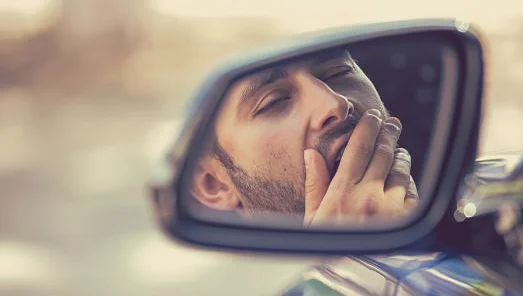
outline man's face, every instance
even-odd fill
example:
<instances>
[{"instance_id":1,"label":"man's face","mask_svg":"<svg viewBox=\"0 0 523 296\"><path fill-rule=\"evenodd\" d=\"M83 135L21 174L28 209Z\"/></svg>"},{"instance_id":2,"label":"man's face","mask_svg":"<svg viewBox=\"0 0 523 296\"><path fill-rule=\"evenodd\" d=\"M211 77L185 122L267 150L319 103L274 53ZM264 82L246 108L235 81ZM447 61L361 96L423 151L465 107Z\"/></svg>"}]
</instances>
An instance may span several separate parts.
<instances>
[{"instance_id":1,"label":"man's face","mask_svg":"<svg viewBox=\"0 0 523 296\"><path fill-rule=\"evenodd\" d=\"M203 201L206 205L220 209L243 209L246 213L265 212L280 212L291 214L304 215L304 151L309 148L314 148L323 155L332 177L336 169L339 154L347 143L354 125L364 112L369 109L378 109L383 114L388 114L373 84L356 64L346 51L293 64L267 69L245 77L233 84L226 95L214 126L214 132L216 143L216 157L202 161L218 161L221 166L210 166L216 171L209 174L220 180L214 185L208 185L215 190L227 190L225 196L229 201L219 203Z\"/></svg>"}]
</instances>

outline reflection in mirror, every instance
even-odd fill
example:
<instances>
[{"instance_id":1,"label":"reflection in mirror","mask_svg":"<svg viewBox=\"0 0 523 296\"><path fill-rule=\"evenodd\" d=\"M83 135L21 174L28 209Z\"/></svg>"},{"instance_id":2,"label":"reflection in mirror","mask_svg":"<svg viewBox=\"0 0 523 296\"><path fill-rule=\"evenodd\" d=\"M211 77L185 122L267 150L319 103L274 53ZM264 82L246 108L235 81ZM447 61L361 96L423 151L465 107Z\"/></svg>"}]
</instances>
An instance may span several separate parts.
<instances>
[{"instance_id":1,"label":"reflection in mirror","mask_svg":"<svg viewBox=\"0 0 523 296\"><path fill-rule=\"evenodd\" d=\"M190 199L190 211L203 219L211 217L240 217L246 221L289 219L308 227L327 224L364 226L373 222L390 223L393 219L404 218L415 211L423 198L420 184L439 108L449 76L455 77L452 56L452 47L435 38L416 38L389 38L352 44L281 62L241 76L230 85L213 120L209 125L204 146L192 168L183 197Z\"/></svg>"}]
</instances>

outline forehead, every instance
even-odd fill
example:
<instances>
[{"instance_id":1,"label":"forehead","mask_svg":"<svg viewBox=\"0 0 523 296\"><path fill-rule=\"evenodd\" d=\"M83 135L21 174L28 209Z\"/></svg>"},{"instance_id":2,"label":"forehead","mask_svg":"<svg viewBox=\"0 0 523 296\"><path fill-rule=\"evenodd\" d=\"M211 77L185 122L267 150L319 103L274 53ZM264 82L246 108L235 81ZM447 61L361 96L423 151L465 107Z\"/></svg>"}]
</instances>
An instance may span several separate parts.
<instances>
[{"instance_id":1,"label":"forehead","mask_svg":"<svg viewBox=\"0 0 523 296\"><path fill-rule=\"evenodd\" d=\"M334 50L328 50L302 57L252 72L239 78L231 85L231 89L238 88L247 87L250 85L258 83L261 81L270 80L276 80L284 76L284 74L292 73L293 71L302 70L308 71L314 73L322 70L332 64L337 63L342 63L353 62L351 55L347 49L338 49Z\"/></svg>"}]
</instances>

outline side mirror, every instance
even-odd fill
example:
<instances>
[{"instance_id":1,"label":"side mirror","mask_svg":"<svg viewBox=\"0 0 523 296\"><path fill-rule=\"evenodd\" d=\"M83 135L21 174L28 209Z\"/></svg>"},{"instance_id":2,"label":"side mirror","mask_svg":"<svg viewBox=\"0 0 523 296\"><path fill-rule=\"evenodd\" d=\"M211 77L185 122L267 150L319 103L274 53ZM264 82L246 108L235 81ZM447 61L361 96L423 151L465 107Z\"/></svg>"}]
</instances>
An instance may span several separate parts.
<instances>
[{"instance_id":1,"label":"side mirror","mask_svg":"<svg viewBox=\"0 0 523 296\"><path fill-rule=\"evenodd\" d=\"M162 174L151 184L154 206L163 229L173 238L193 244L223 248L306 253L367 253L388 251L417 243L435 229L449 211L462 178L474 161L478 139L484 71L482 47L475 30L467 24L451 20L422 20L363 25L308 35L246 57L240 57L213 72L197 92L178 137L160 167Z\"/></svg>"}]
</instances>

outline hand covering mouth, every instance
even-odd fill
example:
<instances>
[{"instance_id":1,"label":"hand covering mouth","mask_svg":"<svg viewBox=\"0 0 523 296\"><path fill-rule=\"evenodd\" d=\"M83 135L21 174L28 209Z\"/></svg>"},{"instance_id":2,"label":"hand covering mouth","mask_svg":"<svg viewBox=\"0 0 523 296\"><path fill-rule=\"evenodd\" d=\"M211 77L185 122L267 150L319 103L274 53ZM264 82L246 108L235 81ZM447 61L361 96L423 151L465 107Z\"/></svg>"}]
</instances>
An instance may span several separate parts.
<instances>
[{"instance_id":1,"label":"hand covering mouth","mask_svg":"<svg viewBox=\"0 0 523 296\"><path fill-rule=\"evenodd\" d=\"M330 173L330 178L332 179L339 167L340 162L348 142L353 131L355 127L359 120L359 116L351 114L347 118L347 119L344 123L330 131L331 135L337 136L336 139L341 137L345 138L341 145L335 152L332 157L330 157L329 165L328 165Z\"/></svg>"}]
</instances>

